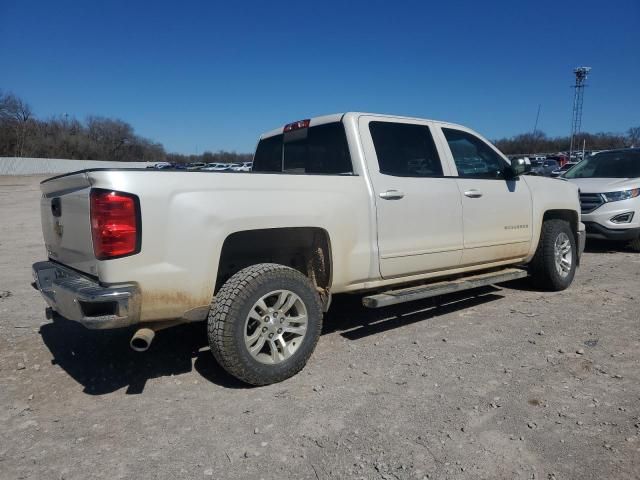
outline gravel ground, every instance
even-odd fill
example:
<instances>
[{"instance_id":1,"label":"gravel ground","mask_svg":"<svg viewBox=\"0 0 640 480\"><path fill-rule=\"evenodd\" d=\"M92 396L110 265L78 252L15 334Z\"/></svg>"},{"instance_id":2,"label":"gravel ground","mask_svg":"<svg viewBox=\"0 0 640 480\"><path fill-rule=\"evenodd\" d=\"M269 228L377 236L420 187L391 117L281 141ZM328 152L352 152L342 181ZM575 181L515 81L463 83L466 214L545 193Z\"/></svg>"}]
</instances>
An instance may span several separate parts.
<instances>
[{"instance_id":1,"label":"gravel ground","mask_svg":"<svg viewBox=\"0 0 640 480\"><path fill-rule=\"evenodd\" d=\"M221 371L208 350L203 323L161 331L148 352L140 354L128 350L129 331L93 332L64 319L46 320L43 301L31 286L30 265L44 258L38 211L38 177L0 177L0 479L184 478L245 479L478 479L640 479L640 256L610 244L590 244L573 286L561 294L531 291L526 281L372 312L361 307L358 296L338 297L326 317L323 335L309 365L296 378L268 387L248 388Z\"/></svg>"}]
</instances>

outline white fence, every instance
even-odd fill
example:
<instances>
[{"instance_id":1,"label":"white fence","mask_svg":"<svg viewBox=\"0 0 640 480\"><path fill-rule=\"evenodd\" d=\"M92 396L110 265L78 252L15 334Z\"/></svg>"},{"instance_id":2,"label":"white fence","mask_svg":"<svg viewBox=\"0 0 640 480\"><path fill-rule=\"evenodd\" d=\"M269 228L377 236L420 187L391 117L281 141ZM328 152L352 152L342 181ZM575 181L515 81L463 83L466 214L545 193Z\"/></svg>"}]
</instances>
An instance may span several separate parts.
<instances>
[{"instance_id":1,"label":"white fence","mask_svg":"<svg viewBox=\"0 0 640 480\"><path fill-rule=\"evenodd\" d=\"M0 175L27 175L50 174L61 174L91 168L144 168L154 163L142 162L120 162L85 160L53 159L39 158L5 157L0 157Z\"/></svg>"}]
</instances>

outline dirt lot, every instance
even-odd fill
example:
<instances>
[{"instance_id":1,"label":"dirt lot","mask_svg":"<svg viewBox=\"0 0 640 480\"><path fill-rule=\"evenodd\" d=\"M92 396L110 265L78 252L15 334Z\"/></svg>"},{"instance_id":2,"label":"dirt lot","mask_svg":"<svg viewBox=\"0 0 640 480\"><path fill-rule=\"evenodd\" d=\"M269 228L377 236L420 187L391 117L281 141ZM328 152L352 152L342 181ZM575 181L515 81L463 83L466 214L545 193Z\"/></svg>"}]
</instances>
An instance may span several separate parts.
<instances>
[{"instance_id":1,"label":"dirt lot","mask_svg":"<svg viewBox=\"0 0 640 480\"><path fill-rule=\"evenodd\" d=\"M249 389L224 373L209 352L202 323L160 332L148 353L138 354L128 350L129 331L93 332L61 318L51 322L44 317L44 301L30 285L30 264L44 258L39 222L37 177L0 177L0 479L178 478L254 479L436 479L447 478L640 479L640 256L613 245L589 245L573 287L561 294L532 291L525 282L376 311L362 309L359 297L336 298L316 352L302 373L282 384Z\"/></svg>"}]
</instances>

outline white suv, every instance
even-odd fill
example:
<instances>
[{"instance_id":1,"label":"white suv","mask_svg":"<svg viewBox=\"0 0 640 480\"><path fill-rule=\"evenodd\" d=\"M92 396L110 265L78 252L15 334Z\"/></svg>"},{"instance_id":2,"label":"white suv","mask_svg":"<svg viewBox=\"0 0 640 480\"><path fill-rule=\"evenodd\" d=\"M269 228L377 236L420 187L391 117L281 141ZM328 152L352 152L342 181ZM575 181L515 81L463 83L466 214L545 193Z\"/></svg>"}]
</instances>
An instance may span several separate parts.
<instances>
[{"instance_id":1,"label":"white suv","mask_svg":"<svg viewBox=\"0 0 640 480\"><path fill-rule=\"evenodd\" d=\"M640 252L640 148L632 148L601 152L585 159L565 174L564 178L575 184L579 187L583 223L586 225L587 237L613 240L628 241L632 250Z\"/></svg>"}]
</instances>

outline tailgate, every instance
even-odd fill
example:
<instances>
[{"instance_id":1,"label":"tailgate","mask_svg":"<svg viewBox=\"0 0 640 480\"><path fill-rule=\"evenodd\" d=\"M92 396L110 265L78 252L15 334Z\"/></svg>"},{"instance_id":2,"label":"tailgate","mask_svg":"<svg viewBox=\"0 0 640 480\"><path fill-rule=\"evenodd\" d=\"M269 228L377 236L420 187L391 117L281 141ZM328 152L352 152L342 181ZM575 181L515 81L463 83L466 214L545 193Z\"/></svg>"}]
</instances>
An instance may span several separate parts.
<instances>
[{"instance_id":1,"label":"tailgate","mask_svg":"<svg viewBox=\"0 0 640 480\"><path fill-rule=\"evenodd\" d=\"M91 274L97 274L96 266L97 262L93 250L90 219L90 182L85 171L53 178L41 183L42 198L40 204L43 235L48 257L53 260L80 271Z\"/></svg>"}]
</instances>

